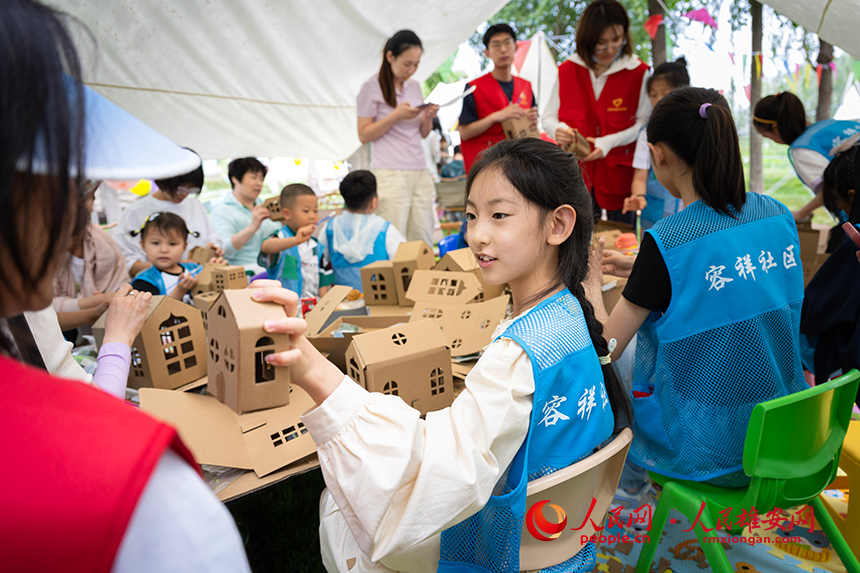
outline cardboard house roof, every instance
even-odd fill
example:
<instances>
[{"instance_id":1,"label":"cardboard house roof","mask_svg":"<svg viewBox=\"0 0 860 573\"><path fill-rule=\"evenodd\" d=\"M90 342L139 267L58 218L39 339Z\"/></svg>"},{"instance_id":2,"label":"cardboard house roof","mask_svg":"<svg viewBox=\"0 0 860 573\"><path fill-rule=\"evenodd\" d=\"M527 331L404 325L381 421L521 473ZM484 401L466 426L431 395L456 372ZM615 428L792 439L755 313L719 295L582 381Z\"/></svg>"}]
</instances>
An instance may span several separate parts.
<instances>
[{"instance_id":1,"label":"cardboard house roof","mask_svg":"<svg viewBox=\"0 0 860 573\"><path fill-rule=\"evenodd\" d=\"M429 254L433 258L430 260L435 260L433 253L433 249L425 242L421 240L404 242L399 245L391 262L414 261L423 256L425 257Z\"/></svg>"},{"instance_id":2,"label":"cardboard house roof","mask_svg":"<svg viewBox=\"0 0 860 573\"><path fill-rule=\"evenodd\" d=\"M479 279L472 272L456 272L429 270L417 270L414 274L407 293L407 298L413 301L451 303L466 303L476 297L482 291Z\"/></svg>"},{"instance_id":3,"label":"cardboard house roof","mask_svg":"<svg viewBox=\"0 0 860 573\"><path fill-rule=\"evenodd\" d=\"M477 259L469 248L463 248L450 251L445 254L435 266L433 270L458 271L468 272L479 268Z\"/></svg>"},{"instance_id":4,"label":"cardboard house roof","mask_svg":"<svg viewBox=\"0 0 860 573\"><path fill-rule=\"evenodd\" d=\"M212 304L216 304L220 300L225 301L233 311L237 326L240 330L245 328L256 329L267 320L285 318L286 314L282 306L269 304L261 304L251 299L252 290L246 289L229 289L221 292Z\"/></svg>"},{"instance_id":5,"label":"cardboard house roof","mask_svg":"<svg viewBox=\"0 0 860 573\"><path fill-rule=\"evenodd\" d=\"M174 304L184 305L186 304L169 296L161 295L156 295L151 298L147 308L147 313L144 322L148 321L157 308L163 304L173 305ZM100 347L103 339L107 310L92 324L97 346Z\"/></svg>"},{"instance_id":6,"label":"cardboard house roof","mask_svg":"<svg viewBox=\"0 0 860 573\"><path fill-rule=\"evenodd\" d=\"M332 287L310 312L306 314L304 318L307 323L306 337L314 337L322 331L327 320L336 309L346 298L353 289L349 286L343 285L338 285Z\"/></svg>"},{"instance_id":7,"label":"cardboard house roof","mask_svg":"<svg viewBox=\"0 0 860 573\"><path fill-rule=\"evenodd\" d=\"M392 354L392 342L394 347L410 353L436 349L447 346L447 342L439 324L431 320L424 320L407 324L403 324L353 337L352 342L365 364L377 367L402 358L396 354Z\"/></svg>"}]
</instances>

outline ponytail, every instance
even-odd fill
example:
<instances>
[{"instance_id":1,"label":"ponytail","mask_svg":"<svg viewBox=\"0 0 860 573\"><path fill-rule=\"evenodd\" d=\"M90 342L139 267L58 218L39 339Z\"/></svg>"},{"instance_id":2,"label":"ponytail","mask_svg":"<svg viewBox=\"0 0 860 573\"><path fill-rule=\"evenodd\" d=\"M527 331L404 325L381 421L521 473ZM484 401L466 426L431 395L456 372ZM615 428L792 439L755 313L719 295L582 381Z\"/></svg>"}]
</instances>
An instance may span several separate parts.
<instances>
[{"instance_id":1,"label":"ponytail","mask_svg":"<svg viewBox=\"0 0 860 573\"><path fill-rule=\"evenodd\" d=\"M705 203L716 211L733 216L730 206L739 210L746 200L745 181L737 131L726 99L715 90L688 87L675 90L665 96L655 107L649 120L647 130L647 139L650 144L663 143L693 170L693 189Z\"/></svg>"},{"instance_id":2,"label":"ponytail","mask_svg":"<svg viewBox=\"0 0 860 573\"><path fill-rule=\"evenodd\" d=\"M382 62L378 78L384 101L393 108L397 106L396 95L393 72L386 56L390 51L395 59L406 50L415 47L423 48L421 41L415 33L410 30L400 30L388 39L383 50L383 55Z\"/></svg>"},{"instance_id":3,"label":"ponytail","mask_svg":"<svg viewBox=\"0 0 860 573\"><path fill-rule=\"evenodd\" d=\"M585 295L583 284L589 268L588 262L593 229L592 204L576 159L556 145L535 138L501 141L484 151L470 169L466 186L467 199L472 185L481 172L493 169L499 170L527 201L547 213L563 205L570 205L576 213L576 223L570 237L560 245L558 255L558 269L553 284L534 297L530 303L545 297L563 285L576 297L580 304L592 343L599 357L609 355L608 345L603 335L603 326L597 319L592 305ZM616 429L621 429L623 421L632 422L632 409L619 379L611 365L603 365L602 369L605 385L615 419Z\"/></svg>"},{"instance_id":4,"label":"ponytail","mask_svg":"<svg viewBox=\"0 0 860 573\"><path fill-rule=\"evenodd\" d=\"M776 126L781 140L789 146L807 129L805 110L802 101L791 92L781 92L776 94L765 97L758 102L753 113L753 125L761 132L770 132Z\"/></svg>"},{"instance_id":5,"label":"ponytail","mask_svg":"<svg viewBox=\"0 0 860 573\"><path fill-rule=\"evenodd\" d=\"M841 211L836 200L840 199L846 203L850 202L847 192L853 189L855 193L854 198L848 213L850 222L855 225L860 223L860 200L857 200L857 194L860 187L860 145L854 145L847 150L838 154L828 165L824 172L823 179L822 196L824 205L831 213L835 214Z\"/></svg>"}]
</instances>

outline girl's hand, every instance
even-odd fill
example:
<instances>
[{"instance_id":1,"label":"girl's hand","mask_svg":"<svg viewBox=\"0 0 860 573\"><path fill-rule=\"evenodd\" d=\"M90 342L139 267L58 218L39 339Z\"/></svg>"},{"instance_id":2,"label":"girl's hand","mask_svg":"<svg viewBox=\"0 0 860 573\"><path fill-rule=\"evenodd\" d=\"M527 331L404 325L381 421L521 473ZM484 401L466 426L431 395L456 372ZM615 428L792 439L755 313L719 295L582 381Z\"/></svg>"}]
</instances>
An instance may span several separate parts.
<instances>
[{"instance_id":1,"label":"girl's hand","mask_svg":"<svg viewBox=\"0 0 860 573\"><path fill-rule=\"evenodd\" d=\"M624 199L622 214L632 211L641 211L647 207L647 198L643 195L634 195Z\"/></svg>"},{"instance_id":2,"label":"girl's hand","mask_svg":"<svg viewBox=\"0 0 860 573\"><path fill-rule=\"evenodd\" d=\"M436 117L439 107L438 105L434 104L429 104L423 111L423 115L431 119Z\"/></svg>"},{"instance_id":3,"label":"girl's hand","mask_svg":"<svg viewBox=\"0 0 860 573\"><path fill-rule=\"evenodd\" d=\"M614 251L604 251L602 254L602 273L620 277L629 277L633 266L637 257Z\"/></svg>"},{"instance_id":4,"label":"girl's hand","mask_svg":"<svg viewBox=\"0 0 860 573\"><path fill-rule=\"evenodd\" d=\"M392 112L398 120L409 120L413 119L422 113L422 109L413 107L407 102L403 102L396 107Z\"/></svg>"},{"instance_id":5,"label":"girl's hand","mask_svg":"<svg viewBox=\"0 0 860 573\"><path fill-rule=\"evenodd\" d=\"M603 150L600 148L594 147L591 153L590 153L580 161L587 162L602 159L604 156ZM587 141L593 146L595 142L595 138L591 137L586 137Z\"/></svg>"},{"instance_id":6,"label":"girl's hand","mask_svg":"<svg viewBox=\"0 0 860 573\"><path fill-rule=\"evenodd\" d=\"M196 285L198 281L197 277L186 271L181 276L179 281L169 294L169 296L181 301L185 294Z\"/></svg>"},{"instance_id":7,"label":"girl's hand","mask_svg":"<svg viewBox=\"0 0 860 573\"><path fill-rule=\"evenodd\" d=\"M275 302L284 306L286 317L280 319L267 321L264 325L265 332L290 334L291 350L273 354L266 357L267 362L279 366L290 366L291 382L306 391L317 404L325 400L338 386L343 380L344 375L315 349L303 335L307 327L307 323L303 319L295 318L299 301L297 294L282 287L279 281L267 280L256 280L248 288L257 290L252 295L253 299L262 302Z\"/></svg>"},{"instance_id":8,"label":"girl's hand","mask_svg":"<svg viewBox=\"0 0 860 573\"><path fill-rule=\"evenodd\" d=\"M133 290L130 284L123 284L116 293L109 306L105 322L105 333L103 343L114 342L121 343L131 347L134 340L140 331L146 319L148 304L152 297L151 293Z\"/></svg>"}]
</instances>

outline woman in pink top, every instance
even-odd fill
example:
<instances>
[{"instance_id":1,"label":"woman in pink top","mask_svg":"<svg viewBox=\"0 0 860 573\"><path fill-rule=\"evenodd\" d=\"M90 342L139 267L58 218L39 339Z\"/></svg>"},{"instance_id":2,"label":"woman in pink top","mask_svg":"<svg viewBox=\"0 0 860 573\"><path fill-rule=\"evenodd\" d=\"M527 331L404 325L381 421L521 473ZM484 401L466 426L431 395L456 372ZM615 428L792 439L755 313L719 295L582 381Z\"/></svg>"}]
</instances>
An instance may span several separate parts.
<instances>
[{"instance_id":1,"label":"woman in pink top","mask_svg":"<svg viewBox=\"0 0 860 573\"><path fill-rule=\"evenodd\" d=\"M426 166L421 140L429 134L438 106L432 104L422 108L423 98L420 85L409 78L416 72L423 50L420 38L411 30L400 30L386 42L380 73L363 84L357 99L358 133L361 143L371 143L371 170L377 179L377 190L379 201L378 215L389 221L410 241L421 239L432 245L434 185Z\"/></svg>"}]
</instances>

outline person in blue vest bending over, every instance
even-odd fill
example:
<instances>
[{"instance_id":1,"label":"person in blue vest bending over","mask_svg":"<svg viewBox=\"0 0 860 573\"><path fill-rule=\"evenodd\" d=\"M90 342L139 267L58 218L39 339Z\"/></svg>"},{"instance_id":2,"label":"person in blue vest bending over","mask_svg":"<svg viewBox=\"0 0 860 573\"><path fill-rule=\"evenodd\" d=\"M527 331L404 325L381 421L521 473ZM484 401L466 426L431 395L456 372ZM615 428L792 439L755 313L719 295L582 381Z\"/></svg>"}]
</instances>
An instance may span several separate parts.
<instances>
[{"instance_id":1,"label":"person in blue vest bending over","mask_svg":"<svg viewBox=\"0 0 860 573\"><path fill-rule=\"evenodd\" d=\"M404 236L389 222L375 214L379 201L376 189L376 178L370 171L358 170L349 173L341 182L339 188L345 203L345 212L327 221L319 234L319 240L322 250L331 262L335 284L351 286L355 289L362 291L360 268L373 262L392 259L400 243L406 242Z\"/></svg>"},{"instance_id":2,"label":"person in blue vest bending over","mask_svg":"<svg viewBox=\"0 0 860 573\"><path fill-rule=\"evenodd\" d=\"M459 130L466 173L481 151L506 138L500 122L510 119L527 117L533 123L537 123L538 113L531 85L528 81L512 75L512 65L517 48L515 31L508 24L500 23L489 27L482 38L486 48L484 54L493 61L494 67L492 71L467 83L465 89L476 88L474 93L465 97L459 121Z\"/></svg>"},{"instance_id":3,"label":"person in blue vest bending over","mask_svg":"<svg viewBox=\"0 0 860 573\"><path fill-rule=\"evenodd\" d=\"M133 280L132 287L140 292L149 292L155 295L166 295L191 304L190 290L197 284L197 277L203 266L192 262L181 262L186 249L188 235L198 236L197 232L189 233L185 221L178 215L167 212L148 215L139 232L133 232L132 235L140 234L140 243L148 261L152 266L136 275Z\"/></svg>"},{"instance_id":4,"label":"person in blue vest bending over","mask_svg":"<svg viewBox=\"0 0 860 573\"><path fill-rule=\"evenodd\" d=\"M789 145L788 156L799 178L816 196L802 208L792 213L796 221L802 221L811 217L813 211L823 205L823 199L820 193L822 185L824 171L832 159L829 151L860 130L860 122L851 120L838 120L829 119L811 124L807 122L804 106L800 99L790 92L782 92L762 98L756 105L753 117L753 124L761 135L779 144Z\"/></svg>"},{"instance_id":5,"label":"person in blue vest bending over","mask_svg":"<svg viewBox=\"0 0 860 573\"><path fill-rule=\"evenodd\" d=\"M318 221L318 200L313 190L305 184L291 184L284 187L280 195L280 203L284 224L280 230L263 241L258 263L265 268L269 279L279 280L284 287L297 293L302 299L323 296L328 290L333 277L327 260L323 259L316 240L312 236Z\"/></svg>"},{"instance_id":6,"label":"person in blue vest bending over","mask_svg":"<svg viewBox=\"0 0 860 573\"><path fill-rule=\"evenodd\" d=\"M632 387L634 438L628 455L635 463L661 475L727 487L742 487L751 481L742 468L744 442L750 415L756 404L806 389L801 364L798 331L804 295L798 235L792 215L784 205L765 195L746 192L738 135L727 101L715 90L686 87L669 92L654 108L646 130L654 171L661 184L687 206L680 212L659 221L644 234L642 245L626 286L606 325L606 336L618 340L611 357L618 359L637 331L636 362ZM602 301L597 298L598 320L605 320Z\"/></svg>"}]
</instances>

